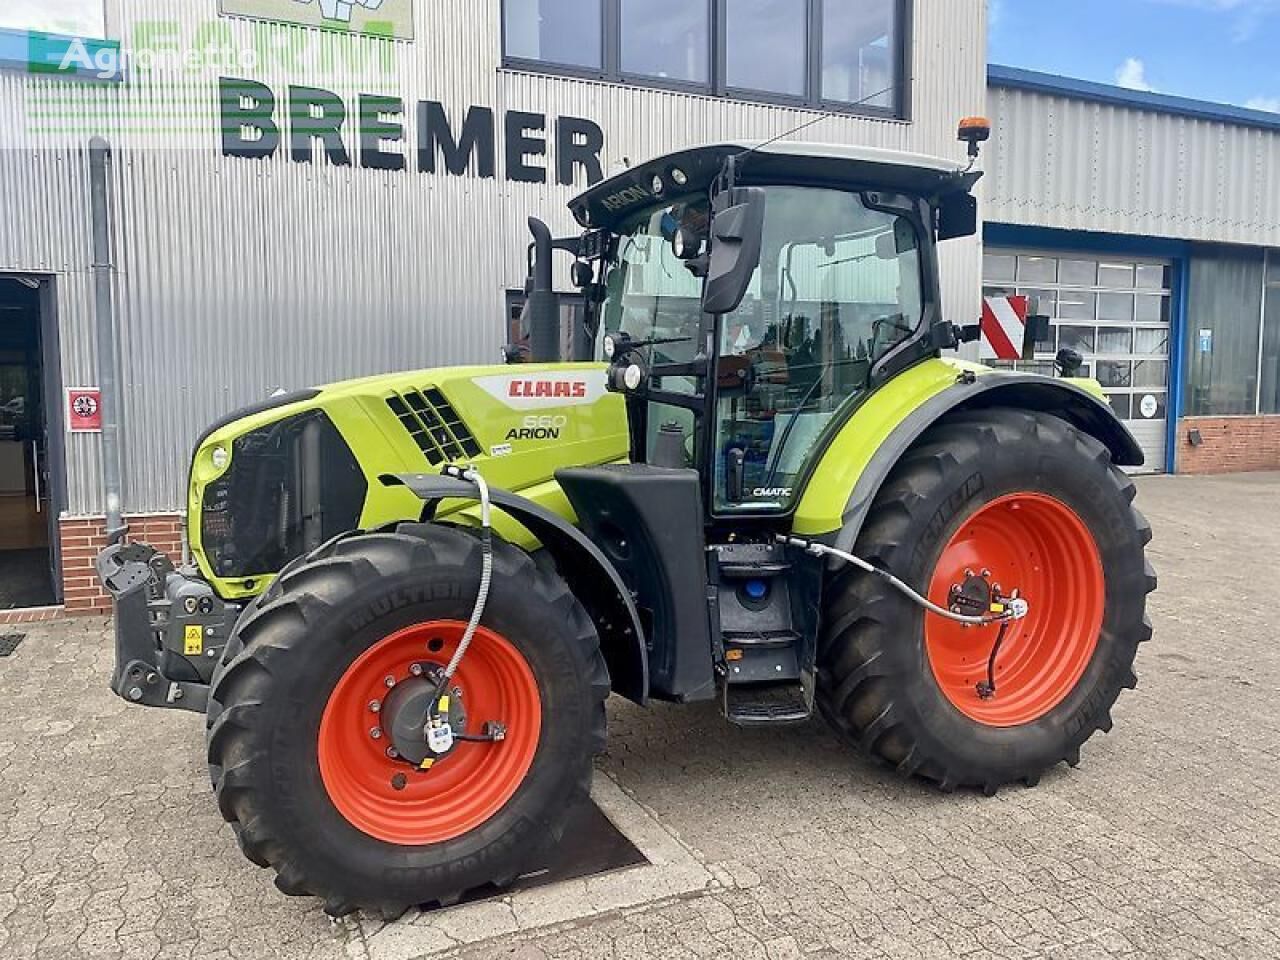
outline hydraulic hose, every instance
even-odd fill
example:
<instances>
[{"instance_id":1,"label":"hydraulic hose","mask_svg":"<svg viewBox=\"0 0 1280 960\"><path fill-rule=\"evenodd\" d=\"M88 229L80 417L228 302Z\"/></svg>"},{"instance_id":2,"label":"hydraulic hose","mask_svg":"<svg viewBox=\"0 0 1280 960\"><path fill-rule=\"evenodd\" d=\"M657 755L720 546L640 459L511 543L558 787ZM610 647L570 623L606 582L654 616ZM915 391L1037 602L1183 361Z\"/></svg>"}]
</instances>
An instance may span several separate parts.
<instances>
[{"instance_id":1,"label":"hydraulic hose","mask_svg":"<svg viewBox=\"0 0 1280 960\"><path fill-rule=\"evenodd\" d=\"M846 551L797 537L779 534L776 538L778 542L800 548L815 556L833 556L843 560L868 573L878 576L915 603L934 614L952 621L973 626L983 626L1022 619L1029 613L1029 607L1025 599L1015 598L1007 600L1005 612L979 616L970 616L956 613L934 603L892 574Z\"/></svg>"}]
</instances>

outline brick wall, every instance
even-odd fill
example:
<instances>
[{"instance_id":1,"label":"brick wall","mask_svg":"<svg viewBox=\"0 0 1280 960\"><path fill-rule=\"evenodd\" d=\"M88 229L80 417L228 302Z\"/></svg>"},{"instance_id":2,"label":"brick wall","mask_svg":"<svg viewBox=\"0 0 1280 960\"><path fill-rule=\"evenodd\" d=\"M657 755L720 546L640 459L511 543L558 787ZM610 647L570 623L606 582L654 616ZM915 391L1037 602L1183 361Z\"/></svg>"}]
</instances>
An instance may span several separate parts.
<instances>
[{"instance_id":1,"label":"brick wall","mask_svg":"<svg viewBox=\"0 0 1280 960\"><path fill-rule=\"evenodd\" d=\"M1179 422L1177 441L1177 469L1179 473L1196 474L1273 470L1280 470L1280 415L1269 416L1205 417L1185 418ZM1187 438L1192 429L1199 431L1203 441L1200 446L1192 446Z\"/></svg>"},{"instance_id":2,"label":"brick wall","mask_svg":"<svg viewBox=\"0 0 1280 960\"><path fill-rule=\"evenodd\" d=\"M60 522L60 535L65 609L68 614L86 614L111 612L111 600L100 584L93 563L98 553L106 544L105 519L100 517L62 518ZM180 516L173 514L128 516L128 540L147 542L177 562L181 554L182 522Z\"/></svg>"}]
</instances>

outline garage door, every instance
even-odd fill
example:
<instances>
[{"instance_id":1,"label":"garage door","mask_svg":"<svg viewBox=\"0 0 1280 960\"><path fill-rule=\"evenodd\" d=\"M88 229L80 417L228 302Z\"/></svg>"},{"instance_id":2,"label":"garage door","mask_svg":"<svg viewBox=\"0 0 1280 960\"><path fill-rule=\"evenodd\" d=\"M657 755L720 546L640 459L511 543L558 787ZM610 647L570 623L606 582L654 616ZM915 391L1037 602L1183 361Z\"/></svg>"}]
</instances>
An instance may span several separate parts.
<instances>
[{"instance_id":1,"label":"garage door","mask_svg":"<svg viewBox=\"0 0 1280 960\"><path fill-rule=\"evenodd\" d=\"M1147 456L1144 471L1163 472L1165 464L1172 270L1169 260L1056 253L988 247L984 259L984 296L1025 295L1052 321L1049 339L1036 344L1035 362L998 363L994 365L1051 374L1053 358L1059 348L1070 347L1085 357L1087 374L1099 379L1115 412L1131 430Z\"/></svg>"}]
</instances>

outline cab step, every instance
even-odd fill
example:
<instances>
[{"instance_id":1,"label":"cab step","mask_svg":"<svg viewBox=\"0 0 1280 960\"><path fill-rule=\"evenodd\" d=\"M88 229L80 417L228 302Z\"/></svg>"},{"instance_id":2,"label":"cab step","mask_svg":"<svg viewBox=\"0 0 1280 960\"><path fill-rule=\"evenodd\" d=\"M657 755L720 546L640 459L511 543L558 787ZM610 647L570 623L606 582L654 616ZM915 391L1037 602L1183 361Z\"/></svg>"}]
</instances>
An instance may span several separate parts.
<instances>
[{"instance_id":1,"label":"cab step","mask_svg":"<svg viewBox=\"0 0 1280 960\"><path fill-rule=\"evenodd\" d=\"M739 648L761 649L772 648L794 648L801 638L794 630L776 630L774 631L736 631L723 633L723 641L726 649Z\"/></svg>"},{"instance_id":2,"label":"cab step","mask_svg":"<svg viewBox=\"0 0 1280 960\"><path fill-rule=\"evenodd\" d=\"M812 705L800 682L790 682L751 684L726 684L723 688L723 708L725 717L731 722L740 726L752 726L806 722L812 714Z\"/></svg>"}]
</instances>

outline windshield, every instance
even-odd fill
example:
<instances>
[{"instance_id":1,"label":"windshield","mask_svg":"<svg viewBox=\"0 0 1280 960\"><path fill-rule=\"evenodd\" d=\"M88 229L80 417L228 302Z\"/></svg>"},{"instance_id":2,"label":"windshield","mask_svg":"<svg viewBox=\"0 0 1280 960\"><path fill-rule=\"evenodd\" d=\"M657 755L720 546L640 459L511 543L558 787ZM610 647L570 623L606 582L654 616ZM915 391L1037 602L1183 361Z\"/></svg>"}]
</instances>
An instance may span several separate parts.
<instances>
[{"instance_id":1,"label":"windshield","mask_svg":"<svg viewBox=\"0 0 1280 960\"><path fill-rule=\"evenodd\" d=\"M718 398L715 421L715 504L717 511L783 509L791 504L794 487L821 432L839 411L865 391L873 364L919 328L924 301L917 225L900 213L869 207L860 194L830 189L778 186L767 188L761 261L740 307L719 319ZM606 331L625 331L633 340L660 341L648 350L648 364L689 361L699 351L702 283L674 253L670 240L682 226L706 242L709 204L705 198L693 198L646 211L621 234L617 257L608 273L603 325ZM680 421L691 439L696 427L689 412L665 406L649 418L651 434L664 422ZM693 378L663 377L663 390L693 393Z\"/></svg>"},{"instance_id":2,"label":"windshield","mask_svg":"<svg viewBox=\"0 0 1280 960\"><path fill-rule=\"evenodd\" d=\"M621 236L616 261L607 274L607 295L603 326L607 332L622 331L635 340L668 342L657 345L650 362L681 362L695 355L701 319L702 283L673 252L671 239L682 225L704 238L707 234L709 205L706 198L694 198L685 202L664 206L647 212Z\"/></svg>"}]
</instances>

